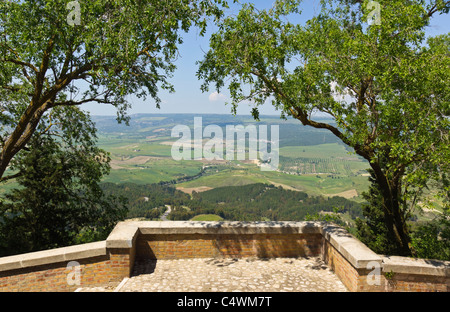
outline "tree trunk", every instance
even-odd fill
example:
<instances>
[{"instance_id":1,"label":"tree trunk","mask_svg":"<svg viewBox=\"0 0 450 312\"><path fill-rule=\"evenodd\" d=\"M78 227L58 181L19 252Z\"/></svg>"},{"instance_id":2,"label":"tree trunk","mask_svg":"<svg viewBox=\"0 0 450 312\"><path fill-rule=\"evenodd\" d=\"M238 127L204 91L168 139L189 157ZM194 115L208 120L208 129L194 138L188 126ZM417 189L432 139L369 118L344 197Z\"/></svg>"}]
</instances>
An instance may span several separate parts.
<instances>
[{"instance_id":1,"label":"tree trunk","mask_svg":"<svg viewBox=\"0 0 450 312\"><path fill-rule=\"evenodd\" d=\"M42 105L38 102L32 101L26 111L22 116L19 122L2 147L0 155L0 181L5 178L4 174L11 161L18 152L24 148L31 138L37 127L41 118L49 106L50 101L46 102Z\"/></svg>"},{"instance_id":2,"label":"tree trunk","mask_svg":"<svg viewBox=\"0 0 450 312\"><path fill-rule=\"evenodd\" d=\"M375 173L377 182L383 197L384 217L386 226L394 244L396 244L396 248L398 255L405 256L410 256L412 253L410 247L410 237L405 216L401 208L400 200L401 190L401 184L394 179L390 179L384 174L379 165L375 163L371 163L371 166Z\"/></svg>"},{"instance_id":3,"label":"tree trunk","mask_svg":"<svg viewBox=\"0 0 450 312\"><path fill-rule=\"evenodd\" d=\"M295 105L290 110L294 118L300 120L304 126L308 125L318 129L326 129L330 131L339 138L346 144L354 148L355 152L367 160L374 171L375 177L383 198L383 202L385 223L389 233L391 240L395 245L398 254L406 256L411 255L410 242L410 238L405 217L402 212L400 203L401 187L400 180L402 176L402 171L400 170L394 175L395 179L389 179L382 170L383 166L377 162L373 162L374 155L377 154L374 150L370 148L370 144L360 145L355 145L337 128L325 123L316 122L309 119L307 113L299 109L295 109ZM265 81L269 87L273 87L266 78ZM279 90L274 90L275 93Z\"/></svg>"}]
</instances>

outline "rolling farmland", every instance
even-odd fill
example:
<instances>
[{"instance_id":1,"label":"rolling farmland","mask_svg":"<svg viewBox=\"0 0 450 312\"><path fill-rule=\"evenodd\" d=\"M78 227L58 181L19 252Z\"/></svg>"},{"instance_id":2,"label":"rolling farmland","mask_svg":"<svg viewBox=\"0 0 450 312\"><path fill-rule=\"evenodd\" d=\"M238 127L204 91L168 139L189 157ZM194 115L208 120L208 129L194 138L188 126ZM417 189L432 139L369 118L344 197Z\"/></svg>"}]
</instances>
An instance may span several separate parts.
<instances>
[{"instance_id":1,"label":"rolling farmland","mask_svg":"<svg viewBox=\"0 0 450 312\"><path fill-rule=\"evenodd\" d=\"M99 146L110 153L112 169L110 175L105 178L105 182L121 183L128 182L141 184L167 182L198 174L204 167L208 168L203 175L193 180L177 183L176 187L187 188L235 186L257 183L265 183L279 185L287 189L302 191L315 195L329 196L335 194L340 194L359 201L361 192L367 188L367 163L359 157L350 153L348 148L338 141L332 134L303 126L294 121L284 121L275 116L264 116L259 123L254 121L248 116L209 115L203 116L203 127L212 124L220 126L225 130L226 125L279 125L279 165L277 171L261 171L256 162L246 160L242 161L194 160L174 160L171 156L171 144L179 138L171 138L171 131L174 126L182 124L193 128L194 115L169 115L165 116L145 115L133 116L130 126L116 125L114 118L98 117L96 121L99 129Z\"/></svg>"}]
</instances>

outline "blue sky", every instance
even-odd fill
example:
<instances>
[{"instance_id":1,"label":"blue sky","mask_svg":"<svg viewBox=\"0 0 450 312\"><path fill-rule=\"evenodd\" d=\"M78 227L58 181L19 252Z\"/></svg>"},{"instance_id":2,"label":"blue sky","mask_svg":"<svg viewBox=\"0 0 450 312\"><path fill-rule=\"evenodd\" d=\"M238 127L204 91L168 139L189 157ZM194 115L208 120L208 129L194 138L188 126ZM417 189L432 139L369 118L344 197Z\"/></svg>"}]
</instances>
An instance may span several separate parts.
<instances>
[{"instance_id":1,"label":"blue sky","mask_svg":"<svg viewBox=\"0 0 450 312\"><path fill-rule=\"evenodd\" d=\"M211 87L210 93L202 93L200 89L201 81L197 80L196 75L197 67L196 62L202 59L204 52L208 50L209 40L209 35L214 32L215 27L211 25L207 33L204 37L199 36L198 30L193 28L190 32L184 35L184 42L180 49L180 56L175 62L177 69L171 81L175 88L175 93L169 93L161 90L159 96L162 100L161 109L157 109L153 99L148 98L145 102L133 96L128 98L132 106L129 114L146 113L156 113L165 114L169 113L222 114L231 114L231 107L224 104L227 100L227 93L225 89L222 94L218 95ZM434 18L432 23L428 29L428 35L433 35L445 33L450 31L450 19L448 15L439 15ZM93 115L116 115L116 111L114 107L96 104L84 104L82 108L89 111ZM312 17L318 10L318 6L319 0L304 0L302 6L302 16L300 22L305 21ZM268 103L260 107L260 114L273 115L281 115ZM255 2L259 8L266 8L271 7L274 0L255 0L253 1L240 1L243 2ZM245 104L241 104L237 112L239 114L250 114L251 107ZM239 7L237 4L230 4L230 13L238 13Z\"/></svg>"}]
</instances>

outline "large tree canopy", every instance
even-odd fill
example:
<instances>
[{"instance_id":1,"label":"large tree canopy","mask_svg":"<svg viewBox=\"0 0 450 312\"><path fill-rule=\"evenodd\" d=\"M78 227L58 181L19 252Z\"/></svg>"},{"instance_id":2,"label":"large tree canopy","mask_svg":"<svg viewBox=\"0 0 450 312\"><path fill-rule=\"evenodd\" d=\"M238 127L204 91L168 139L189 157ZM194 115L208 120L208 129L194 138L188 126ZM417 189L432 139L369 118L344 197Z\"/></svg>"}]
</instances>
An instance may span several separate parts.
<instances>
[{"instance_id":1,"label":"large tree canopy","mask_svg":"<svg viewBox=\"0 0 450 312\"><path fill-rule=\"evenodd\" d=\"M270 100L283 114L298 119L304 125L329 130L369 162L382 197L383 218L400 254L410 254L410 239L406 222L408 212L417 200L417 193L430 179L449 172L450 146L449 142L450 88L450 34L426 38L425 31L434 15L448 13L450 2L440 0L378 1L380 12L366 0L321 1L322 11L303 25L289 22L300 13L301 1L279 0L271 9L258 10L251 4L244 5L238 14L224 19L210 41L210 49L199 64L198 77L204 80L203 91L213 84L217 90L228 87L234 108L243 101L251 100L254 104L253 115L258 119L258 106ZM335 125L314 120L314 112L326 113L334 118ZM374 13L379 13L375 21L369 22Z\"/></svg>"},{"instance_id":2,"label":"large tree canopy","mask_svg":"<svg viewBox=\"0 0 450 312\"><path fill-rule=\"evenodd\" d=\"M218 18L223 14L219 6L227 4L222 0L142 0L138 1L120 0L72 1L78 5L68 6L66 0L9 0L0 2L0 120L1 124L0 135L0 180L8 178L3 174L14 156L26 146L36 129L42 117L57 107L78 105L89 102L97 102L101 104L111 104L117 107L119 121L126 119L127 102L126 97L132 93L140 97L151 96L159 106L158 88L172 89L169 79L175 68L174 61L178 52L177 47L182 41L179 31L188 31L192 25L199 27L201 35L205 31L207 18Z\"/></svg>"}]
</instances>

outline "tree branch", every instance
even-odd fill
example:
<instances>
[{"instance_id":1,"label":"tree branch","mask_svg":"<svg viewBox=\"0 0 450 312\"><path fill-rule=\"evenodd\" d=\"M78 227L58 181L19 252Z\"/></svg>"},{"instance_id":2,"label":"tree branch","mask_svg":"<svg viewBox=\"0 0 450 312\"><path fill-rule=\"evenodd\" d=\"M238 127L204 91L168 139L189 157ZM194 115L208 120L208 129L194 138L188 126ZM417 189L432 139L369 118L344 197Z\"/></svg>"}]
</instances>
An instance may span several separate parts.
<instances>
[{"instance_id":1,"label":"tree branch","mask_svg":"<svg viewBox=\"0 0 450 312\"><path fill-rule=\"evenodd\" d=\"M50 39L44 52L39 70L39 72L37 73L35 89L34 100L37 102L41 95L43 87L45 80L45 76L48 68L51 52L53 50L54 42L56 36L54 33Z\"/></svg>"},{"instance_id":2,"label":"tree branch","mask_svg":"<svg viewBox=\"0 0 450 312\"><path fill-rule=\"evenodd\" d=\"M50 108L58 106L75 106L90 102L95 102L105 104L112 104L109 101L96 98L91 98L82 100L78 101L74 101L72 100L61 102L57 102L53 103L49 106Z\"/></svg>"},{"instance_id":3,"label":"tree branch","mask_svg":"<svg viewBox=\"0 0 450 312\"><path fill-rule=\"evenodd\" d=\"M37 68L33 65L30 63L29 63L15 59L4 59L4 61L13 63L19 65L21 65L23 67L27 67L31 69L36 73L38 73L39 72Z\"/></svg>"},{"instance_id":4,"label":"tree branch","mask_svg":"<svg viewBox=\"0 0 450 312\"><path fill-rule=\"evenodd\" d=\"M432 17L432 15L439 11L441 9L443 9L439 7L438 6L436 2L430 9L427 14L426 17ZM450 5L450 1L446 1L448 2L443 3L443 8L446 7L448 5Z\"/></svg>"},{"instance_id":5,"label":"tree branch","mask_svg":"<svg viewBox=\"0 0 450 312\"><path fill-rule=\"evenodd\" d=\"M22 175L22 174L23 173L19 172L18 173L8 176L1 177L0 179L0 183L3 182L7 181L8 180L14 179Z\"/></svg>"}]
</instances>

